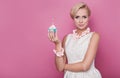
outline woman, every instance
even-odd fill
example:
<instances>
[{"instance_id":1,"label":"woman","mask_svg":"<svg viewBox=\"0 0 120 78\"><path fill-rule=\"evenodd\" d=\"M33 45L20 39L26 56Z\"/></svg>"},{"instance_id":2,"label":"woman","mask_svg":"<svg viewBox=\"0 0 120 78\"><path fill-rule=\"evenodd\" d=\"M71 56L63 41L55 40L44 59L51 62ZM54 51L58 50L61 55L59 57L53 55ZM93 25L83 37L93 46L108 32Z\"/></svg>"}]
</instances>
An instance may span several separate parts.
<instances>
[{"instance_id":1,"label":"woman","mask_svg":"<svg viewBox=\"0 0 120 78\"><path fill-rule=\"evenodd\" d=\"M99 42L99 38L100 38L99 34L95 32L91 32L89 27L88 26L89 19L90 15L90 10L86 4L82 2L81 2L72 7L72 8L70 12L71 17L75 23L76 29L72 31L74 32L71 34L67 34L69 35L65 36L62 42L59 39L57 35L57 31L54 35L54 32L49 32L48 34L49 39L55 44L55 50L52 50L55 52L56 56L55 60L57 69L60 71L65 71L64 78L102 78L100 72L95 68L94 63L95 58L97 51L98 44ZM65 62L67 61L68 63Z\"/></svg>"}]
</instances>

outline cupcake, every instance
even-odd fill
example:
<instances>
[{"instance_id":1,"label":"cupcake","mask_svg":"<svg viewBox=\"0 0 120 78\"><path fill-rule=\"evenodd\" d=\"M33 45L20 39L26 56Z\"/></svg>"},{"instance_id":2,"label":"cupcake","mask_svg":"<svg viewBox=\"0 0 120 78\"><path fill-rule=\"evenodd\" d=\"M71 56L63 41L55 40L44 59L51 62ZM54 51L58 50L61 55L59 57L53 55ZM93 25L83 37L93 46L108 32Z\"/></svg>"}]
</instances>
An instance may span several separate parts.
<instances>
[{"instance_id":1,"label":"cupcake","mask_svg":"<svg viewBox=\"0 0 120 78\"><path fill-rule=\"evenodd\" d=\"M56 32L57 30L54 24L49 27L48 31Z\"/></svg>"}]
</instances>

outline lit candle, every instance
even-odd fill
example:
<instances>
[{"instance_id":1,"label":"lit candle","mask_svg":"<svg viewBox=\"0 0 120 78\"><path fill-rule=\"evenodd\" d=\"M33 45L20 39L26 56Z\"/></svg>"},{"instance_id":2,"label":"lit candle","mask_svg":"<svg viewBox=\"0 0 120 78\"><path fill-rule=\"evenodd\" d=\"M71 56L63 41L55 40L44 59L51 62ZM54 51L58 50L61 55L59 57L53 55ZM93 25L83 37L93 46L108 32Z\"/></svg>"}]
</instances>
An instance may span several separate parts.
<instances>
[{"instance_id":1,"label":"lit candle","mask_svg":"<svg viewBox=\"0 0 120 78\"><path fill-rule=\"evenodd\" d=\"M52 20L52 24L49 28L48 30L54 32L54 34L57 30L55 25L54 24L54 17Z\"/></svg>"}]
</instances>

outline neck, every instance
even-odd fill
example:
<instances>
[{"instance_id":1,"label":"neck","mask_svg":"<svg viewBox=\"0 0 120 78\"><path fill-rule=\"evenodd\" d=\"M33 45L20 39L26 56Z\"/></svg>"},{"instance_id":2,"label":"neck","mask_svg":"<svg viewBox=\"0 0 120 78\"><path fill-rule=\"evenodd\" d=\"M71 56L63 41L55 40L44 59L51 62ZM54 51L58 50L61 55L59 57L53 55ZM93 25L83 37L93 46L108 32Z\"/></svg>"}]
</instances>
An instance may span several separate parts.
<instances>
[{"instance_id":1,"label":"neck","mask_svg":"<svg viewBox=\"0 0 120 78\"><path fill-rule=\"evenodd\" d=\"M81 35L83 31L84 32L87 28L87 27L83 29L80 29L78 27L76 33L79 35Z\"/></svg>"}]
</instances>

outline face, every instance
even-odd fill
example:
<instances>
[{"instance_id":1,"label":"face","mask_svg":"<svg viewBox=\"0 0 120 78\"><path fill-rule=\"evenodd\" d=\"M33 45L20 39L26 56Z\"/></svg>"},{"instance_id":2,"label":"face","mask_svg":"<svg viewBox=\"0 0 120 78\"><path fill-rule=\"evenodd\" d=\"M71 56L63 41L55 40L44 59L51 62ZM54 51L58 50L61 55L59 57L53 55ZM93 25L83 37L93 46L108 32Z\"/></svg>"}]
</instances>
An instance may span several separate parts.
<instances>
[{"instance_id":1,"label":"face","mask_svg":"<svg viewBox=\"0 0 120 78\"><path fill-rule=\"evenodd\" d=\"M74 20L75 24L77 28L83 30L81 29L86 29L88 24L89 18L87 10L84 8L81 9L80 8L76 14L75 13Z\"/></svg>"}]
</instances>

